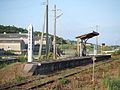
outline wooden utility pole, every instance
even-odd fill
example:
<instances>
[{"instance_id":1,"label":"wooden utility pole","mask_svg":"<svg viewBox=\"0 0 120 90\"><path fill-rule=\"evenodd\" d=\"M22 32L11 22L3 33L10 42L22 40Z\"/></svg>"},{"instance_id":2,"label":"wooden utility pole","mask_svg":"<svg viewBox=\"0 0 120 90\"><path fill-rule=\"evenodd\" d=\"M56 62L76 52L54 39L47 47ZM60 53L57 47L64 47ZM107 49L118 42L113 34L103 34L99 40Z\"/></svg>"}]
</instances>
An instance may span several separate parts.
<instances>
[{"instance_id":1,"label":"wooden utility pole","mask_svg":"<svg viewBox=\"0 0 120 90\"><path fill-rule=\"evenodd\" d=\"M56 59L56 5L54 5L54 36L53 40L54 44L53 51L54 49L54 59Z\"/></svg>"},{"instance_id":2,"label":"wooden utility pole","mask_svg":"<svg viewBox=\"0 0 120 90\"><path fill-rule=\"evenodd\" d=\"M46 0L46 59L48 59L49 46L48 39L48 0Z\"/></svg>"},{"instance_id":3,"label":"wooden utility pole","mask_svg":"<svg viewBox=\"0 0 120 90\"><path fill-rule=\"evenodd\" d=\"M54 31L53 44L53 54L54 52L53 58L56 59L57 58L56 53L57 53L56 46L56 19L60 17L62 14L62 12L60 15L56 16L56 10L57 12L56 5L54 5L54 10L53 8L54 14ZM60 10L59 8L58 10Z\"/></svg>"},{"instance_id":4,"label":"wooden utility pole","mask_svg":"<svg viewBox=\"0 0 120 90\"><path fill-rule=\"evenodd\" d=\"M42 57L41 56L42 50L43 38L45 26L45 21L46 13L46 9L45 7L44 18L44 19L42 27L42 31L40 43L39 51L38 58Z\"/></svg>"}]
</instances>

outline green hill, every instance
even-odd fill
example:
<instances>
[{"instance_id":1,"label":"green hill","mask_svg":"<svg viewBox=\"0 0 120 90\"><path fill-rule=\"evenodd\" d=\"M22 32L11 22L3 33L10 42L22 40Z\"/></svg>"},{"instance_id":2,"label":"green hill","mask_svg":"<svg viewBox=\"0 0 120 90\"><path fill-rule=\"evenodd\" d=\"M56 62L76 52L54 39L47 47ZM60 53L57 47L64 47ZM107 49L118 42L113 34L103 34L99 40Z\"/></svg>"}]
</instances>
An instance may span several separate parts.
<instances>
[{"instance_id":1,"label":"green hill","mask_svg":"<svg viewBox=\"0 0 120 90\"><path fill-rule=\"evenodd\" d=\"M27 33L27 30L22 28L18 28L14 26L6 26L0 25L0 33L5 33L3 32L10 33L19 33L19 32L23 33Z\"/></svg>"}]
</instances>

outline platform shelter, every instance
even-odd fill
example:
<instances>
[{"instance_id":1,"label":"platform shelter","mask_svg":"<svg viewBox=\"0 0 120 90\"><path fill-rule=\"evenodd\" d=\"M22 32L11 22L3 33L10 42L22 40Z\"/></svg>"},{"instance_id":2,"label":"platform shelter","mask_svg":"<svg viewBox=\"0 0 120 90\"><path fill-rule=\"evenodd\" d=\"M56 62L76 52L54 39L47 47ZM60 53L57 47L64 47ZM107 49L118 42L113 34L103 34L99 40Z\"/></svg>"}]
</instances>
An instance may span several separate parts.
<instances>
[{"instance_id":1,"label":"platform shelter","mask_svg":"<svg viewBox=\"0 0 120 90\"><path fill-rule=\"evenodd\" d=\"M76 37L77 41L77 52L78 56L86 56L86 46L87 40L91 38L99 35L99 33L94 31L92 32L87 34L81 35Z\"/></svg>"}]
</instances>

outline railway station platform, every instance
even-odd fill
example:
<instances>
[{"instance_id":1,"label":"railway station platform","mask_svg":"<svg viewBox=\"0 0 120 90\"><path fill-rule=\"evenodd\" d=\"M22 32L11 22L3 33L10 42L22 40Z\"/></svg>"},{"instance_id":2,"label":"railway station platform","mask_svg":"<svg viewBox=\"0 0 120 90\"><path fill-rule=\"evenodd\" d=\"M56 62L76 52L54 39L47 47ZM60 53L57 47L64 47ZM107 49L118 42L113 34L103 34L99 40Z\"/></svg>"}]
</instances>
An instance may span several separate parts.
<instances>
[{"instance_id":1,"label":"railway station platform","mask_svg":"<svg viewBox=\"0 0 120 90\"><path fill-rule=\"evenodd\" d=\"M28 63L25 65L24 70L25 71L32 74L32 75L43 74L44 74L57 71L60 70L66 69L67 68L71 68L79 66L81 66L89 64L93 62L93 57L95 58L95 62L107 60L109 60L110 57L111 59L111 55L99 55L95 56L88 56L80 57L76 57L61 59L44 60L40 61L41 62L36 62Z\"/></svg>"}]
</instances>

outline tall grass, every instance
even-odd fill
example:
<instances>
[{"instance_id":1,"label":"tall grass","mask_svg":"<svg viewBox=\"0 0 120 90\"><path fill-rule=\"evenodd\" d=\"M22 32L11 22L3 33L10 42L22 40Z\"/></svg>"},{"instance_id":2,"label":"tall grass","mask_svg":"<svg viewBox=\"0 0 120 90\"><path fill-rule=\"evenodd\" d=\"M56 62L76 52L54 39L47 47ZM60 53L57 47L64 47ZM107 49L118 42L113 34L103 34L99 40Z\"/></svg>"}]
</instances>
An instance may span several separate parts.
<instances>
[{"instance_id":1,"label":"tall grass","mask_svg":"<svg viewBox=\"0 0 120 90\"><path fill-rule=\"evenodd\" d=\"M120 80L120 64L118 67L118 77Z\"/></svg>"},{"instance_id":2,"label":"tall grass","mask_svg":"<svg viewBox=\"0 0 120 90\"><path fill-rule=\"evenodd\" d=\"M103 83L106 87L106 90L120 90L120 65L118 68L117 78L113 78L113 79L109 76L105 77L105 80L104 78Z\"/></svg>"},{"instance_id":3,"label":"tall grass","mask_svg":"<svg viewBox=\"0 0 120 90\"><path fill-rule=\"evenodd\" d=\"M103 84L107 87L106 90L120 90L120 80L113 79L107 78L106 77L103 81Z\"/></svg>"}]
</instances>

